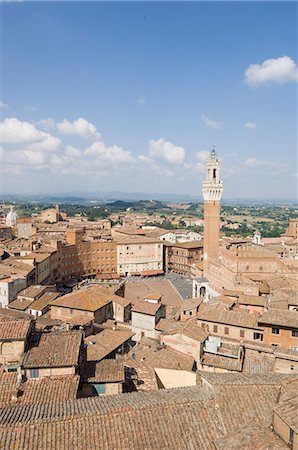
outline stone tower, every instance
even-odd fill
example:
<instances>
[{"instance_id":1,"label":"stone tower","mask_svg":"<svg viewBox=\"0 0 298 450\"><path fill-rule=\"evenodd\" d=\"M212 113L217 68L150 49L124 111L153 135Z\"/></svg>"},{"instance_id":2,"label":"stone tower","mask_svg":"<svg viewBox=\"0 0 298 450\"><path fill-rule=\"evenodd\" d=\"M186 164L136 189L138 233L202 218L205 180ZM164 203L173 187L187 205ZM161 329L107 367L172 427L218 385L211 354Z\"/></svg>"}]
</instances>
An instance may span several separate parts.
<instances>
[{"instance_id":1,"label":"stone tower","mask_svg":"<svg viewBox=\"0 0 298 450\"><path fill-rule=\"evenodd\" d=\"M207 267L210 260L217 259L219 255L219 241L220 219L220 202L223 189L223 184L220 178L220 161L214 149L210 153L209 157L206 162L206 177L202 185L202 190L204 201L204 272Z\"/></svg>"}]
</instances>

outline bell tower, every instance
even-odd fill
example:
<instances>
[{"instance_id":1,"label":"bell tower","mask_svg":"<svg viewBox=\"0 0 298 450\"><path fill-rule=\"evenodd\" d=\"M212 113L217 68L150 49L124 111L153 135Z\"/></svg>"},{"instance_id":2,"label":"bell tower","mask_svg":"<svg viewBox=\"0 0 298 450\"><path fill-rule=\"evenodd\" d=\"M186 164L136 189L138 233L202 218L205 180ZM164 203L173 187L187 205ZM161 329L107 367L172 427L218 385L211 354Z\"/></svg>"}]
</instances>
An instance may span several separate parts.
<instances>
[{"instance_id":1,"label":"bell tower","mask_svg":"<svg viewBox=\"0 0 298 450\"><path fill-rule=\"evenodd\" d=\"M204 201L204 271L210 260L217 259L219 255L219 241L220 219L220 202L223 189L223 184L220 178L220 161L216 153L214 148L213 148L206 162L206 176L202 186L202 190Z\"/></svg>"}]
</instances>

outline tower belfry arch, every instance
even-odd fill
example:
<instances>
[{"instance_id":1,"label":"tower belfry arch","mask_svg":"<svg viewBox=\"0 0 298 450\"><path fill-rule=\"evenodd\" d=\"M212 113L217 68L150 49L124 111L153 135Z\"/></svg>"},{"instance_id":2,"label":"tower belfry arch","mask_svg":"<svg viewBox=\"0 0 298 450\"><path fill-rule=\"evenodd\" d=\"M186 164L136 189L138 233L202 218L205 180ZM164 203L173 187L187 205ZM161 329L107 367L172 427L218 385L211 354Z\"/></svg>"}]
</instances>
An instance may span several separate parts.
<instances>
[{"instance_id":1,"label":"tower belfry arch","mask_svg":"<svg viewBox=\"0 0 298 450\"><path fill-rule=\"evenodd\" d=\"M204 201L204 271L205 271L209 261L212 260L217 259L219 255L219 241L220 219L220 202L223 190L223 184L220 178L220 172L221 164L218 156L213 145L213 147L206 162L206 175L202 185L202 190Z\"/></svg>"}]
</instances>

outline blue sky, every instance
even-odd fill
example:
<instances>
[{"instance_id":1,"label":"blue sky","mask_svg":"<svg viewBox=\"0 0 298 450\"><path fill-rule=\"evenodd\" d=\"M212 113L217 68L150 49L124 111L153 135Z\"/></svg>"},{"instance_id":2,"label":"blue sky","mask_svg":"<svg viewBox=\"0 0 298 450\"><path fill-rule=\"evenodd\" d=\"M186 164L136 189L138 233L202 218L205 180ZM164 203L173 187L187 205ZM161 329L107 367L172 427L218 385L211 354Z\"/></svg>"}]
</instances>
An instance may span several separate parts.
<instances>
[{"instance_id":1,"label":"blue sky","mask_svg":"<svg viewBox=\"0 0 298 450\"><path fill-rule=\"evenodd\" d=\"M2 192L27 193L47 193L80 191L109 191L113 190L186 194L200 196L206 155L214 143L222 160L222 175L225 197L274 198L295 198L297 182L297 4L292 2L164 2L121 3L79 2L11 2L2 4L2 51L1 78Z\"/></svg>"}]
</instances>

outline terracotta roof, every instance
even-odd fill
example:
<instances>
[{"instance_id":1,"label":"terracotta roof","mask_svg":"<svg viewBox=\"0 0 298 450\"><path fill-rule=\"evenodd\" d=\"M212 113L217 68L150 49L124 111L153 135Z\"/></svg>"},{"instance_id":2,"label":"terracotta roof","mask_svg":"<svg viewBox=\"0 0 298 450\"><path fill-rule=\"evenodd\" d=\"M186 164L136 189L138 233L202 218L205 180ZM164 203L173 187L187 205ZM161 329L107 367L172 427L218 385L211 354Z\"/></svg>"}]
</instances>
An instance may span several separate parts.
<instances>
[{"instance_id":1,"label":"terracotta roof","mask_svg":"<svg viewBox=\"0 0 298 450\"><path fill-rule=\"evenodd\" d=\"M160 344L156 340L144 337L139 342L136 346L135 345L126 357L126 360L131 360L144 363L154 368L163 368L192 371L194 364L194 358L183 353L173 349L168 346Z\"/></svg>"},{"instance_id":2,"label":"terracotta roof","mask_svg":"<svg viewBox=\"0 0 298 450\"><path fill-rule=\"evenodd\" d=\"M148 294L153 293L159 293L162 297L162 303L168 306L172 306L176 307L181 305L183 301L181 297L174 288L169 280L158 280L145 279L147 280L133 281L127 281L125 285L125 297L129 299L133 302L144 299Z\"/></svg>"},{"instance_id":3,"label":"terracotta roof","mask_svg":"<svg viewBox=\"0 0 298 450\"><path fill-rule=\"evenodd\" d=\"M266 312L258 319L258 323L261 325L263 324L280 326L290 328L298 328L298 315L296 311L288 311L277 309L270 309Z\"/></svg>"},{"instance_id":4,"label":"terracotta roof","mask_svg":"<svg viewBox=\"0 0 298 450\"><path fill-rule=\"evenodd\" d=\"M165 272L162 270L145 270L141 272L141 275L146 276L162 275Z\"/></svg>"},{"instance_id":5,"label":"terracotta roof","mask_svg":"<svg viewBox=\"0 0 298 450\"><path fill-rule=\"evenodd\" d=\"M130 330L116 329L117 330L105 329L98 334L89 336L85 338L85 342L87 345L87 361L100 361L114 351L123 344L132 338L135 335Z\"/></svg>"},{"instance_id":6,"label":"terracotta roof","mask_svg":"<svg viewBox=\"0 0 298 450\"><path fill-rule=\"evenodd\" d=\"M8 309L14 309L20 311L26 311L30 305L34 302L34 299L27 299L17 298L17 299L9 303L8 307L10 308Z\"/></svg>"},{"instance_id":7,"label":"terracotta roof","mask_svg":"<svg viewBox=\"0 0 298 450\"><path fill-rule=\"evenodd\" d=\"M95 364L95 369L94 374L90 374L87 380L89 383L93 383L124 382L125 377L124 374L124 364L123 360L117 359L105 359L100 361Z\"/></svg>"},{"instance_id":8,"label":"terracotta roof","mask_svg":"<svg viewBox=\"0 0 298 450\"><path fill-rule=\"evenodd\" d=\"M52 306L65 307L74 309L85 310L94 312L111 302L111 296L106 292L99 286L95 285L91 285L91 286L80 289L73 292L64 296L60 297L52 302Z\"/></svg>"},{"instance_id":9,"label":"terracotta roof","mask_svg":"<svg viewBox=\"0 0 298 450\"><path fill-rule=\"evenodd\" d=\"M173 319L165 319L163 318L159 320L160 321L156 324L155 329L158 331L160 331L165 334L174 334L179 332L185 328L186 324L186 322L181 321L177 321Z\"/></svg>"},{"instance_id":10,"label":"terracotta roof","mask_svg":"<svg viewBox=\"0 0 298 450\"><path fill-rule=\"evenodd\" d=\"M246 450L287 450L288 448L286 444L273 432L268 429L268 428L257 426L254 423L249 425L245 425L241 427L236 431L215 440L214 443L216 450L237 450L241 449Z\"/></svg>"},{"instance_id":11,"label":"terracotta roof","mask_svg":"<svg viewBox=\"0 0 298 450\"><path fill-rule=\"evenodd\" d=\"M80 377L77 375L63 375L59 376L45 377L38 379L31 379L25 382L21 387L23 394L18 399L18 403L23 404L45 403L76 399Z\"/></svg>"},{"instance_id":12,"label":"terracotta roof","mask_svg":"<svg viewBox=\"0 0 298 450\"><path fill-rule=\"evenodd\" d=\"M216 323L220 323L230 325L246 328L258 329L257 320L256 316L245 311L236 310L226 310L223 306L219 305L218 306L214 305L202 304L201 305L197 314L197 318L202 321L207 321Z\"/></svg>"},{"instance_id":13,"label":"terracotta roof","mask_svg":"<svg viewBox=\"0 0 298 450\"><path fill-rule=\"evenodd\" d=\"M30 298L32 301L36 299L34 298L39 296L45 291L49 288L49 286L43 285L32 285L24 289L17 294L17 298L22 297Z\"/></svg>"},{"instance_id":14,"label":"terracotta roof","mask_svg":"<svg viewBox=\"0 0 298 450\"><path fill-rule=\"evenodd\" d=\"M78 364L79 354L82 338L82 333L79 331L68 331L66 332L46 332L41 335L38 345L33 347L26 353L22 364L24 368L31 368L75 366Z\"/></svg>"},{"instance_id":15,"label":"terracotta roof","mask_svg":"<svg viewBox=\"0 0 298 450\"><path fill-rule=\"evenodd\" d=\"M158 311L162 306L162 304L160 303L154 303L140 300L133 305L132 312L134 312L139 313L147 315L155 316Z\"/></svg>"},{"instance_id":16,"label":"terracotta roof","mask_svg":"<svg viewBox=\"0 0 298 450\"><path fill-rule=\"evenodd\" d=\"M187 242L171 244L172 247L176 247L180 248L189 249L202 248L204 245L203 240L198 240L196 241L187 241Z\"/></svg>"},{"instance_id":17,"label":"terracotta roof","mask_svg":"<svg viewBox=\"0 0 298 450\"><path fill-rule=\"evenodd\" d=\"M241 386L248 385L253 385L257 386L268 385L280 385L287 380L292 380L295 376L288 374L273 373L264 375L255 374L233 373L215 373L203 371L199 371L200 376L213 386L223 386L234 385L232 386L241 385Z\"/></svg>"},{"instance_id":18,"label":"terracotta roof","mask_svg":"<svg viewBox=\"0 0 298 450\"><path fill-rule=\"evenodd\" d=\"M254 296L244 295L240 294L237 302L240 304L244 305L263 306L263 307L267 305L268 301L267 297L258 296Z\"/></svg>"},{"instance_id":19,"label":"terracotta roof","mask_svg":"<svg viewBox=\"0 0 298 450\"><path fill-rule=\"evenodd\" d=\"M27 320L31 321L32 320L32 316L29 315L29 314L14 310L12 310L4 308L0 308L0 322L8 320Z\"/></svg>"},{"instance_id":20,"label":"terracotta roof","mask_svg":"<svg viewBox=\"0 0 298 450\"><path fill-rule=\"evenodd\" d=\"M217 354L207 353L205 352L202 357L202 364L207 365L211 367L214 367L224 369L230 371L236 371L241 372L242 370L242 360L237 358L233 358L229 356L226 356Z\"/></svg>"},{"instance_id":21,"label":"terracotta roof","mask_svg":"<svg viewBox=\"0 0 298 450\"><path fill-rule=\"evenodd\" d=\"M278 400L280 388L280 385L244 385L240 386L230 385L222 385L214 388L214 397L222 414L223 422L227 433L234 431L236 422L238 427L241 425L253 422L258 425L269 427L272 422L272 411Z\"/></svg>"},{"instance_id":22,"label":"terracotta roof","mask_svg":"<svg viewBox=\"0 0 298 450\"><path fill-rule=\"evenodd\" d=\"M207 337L208 337L208 333L200 327L198 323L195 321L190 321L185 323L185 327L179 332L183 335L200 342L204 342Z\"/></svg>"},{"instance_id":23,"label":"terracotta roof","mask_svg":"<svg viewBox=\"0 0 298 450\"><path fill-rule=\"evenodd\" d=\"M126 448L137 450L155 450L159 449L170 450L206 449L211 450L214 442L224 435L237 431L239 427L253 423L255 427L269 427L272 419L272 409L276 403L277 393L275 387L243 386L233 386L223 390L219 396L217 392L214 398L199 386L164 390L123 394L98 398L91 398L38 405L11 406L0 410L0 448L50 448L69 448L78 449L82 448L122 450Z\"/></svg>"},{"instance_id":24,"label":"terracotta roof","mask_svg":"<svg viewBox=\"0 0 298 450\"><path fill-rule=\"evenodd\" d=\"M155 329L162 332L162 334L180 334L188 337L197 341L202 342L207 338L208 334L197 322L196 320L177 321L172 319L161 319L156 326Z\"/></svg>"},{"instance_id":25,"label":"terracotta roof","mask_svg":"<svg viewBox=\"0 0 298 450\"><path fill-rule=\"evenodd\" d=\"M188 311L198 307L202 302L202 299L198 298L194 298L196 299L185 299L182 304L180 310L183 311Z\"/></svg>"},{"instance_id":26,"label":"terracotta roof","mask_svg":"<svg viewBox=\"0 0 298 450\"><path fill-rule=\"evenodd\" d=\"M10 404L11 398L16 389L18 383L17 382L17 374L14 372L0 372L0 408L2 408Z\"/></svg>"},{"instance_id":27,"label":"terracotta roof","mask_svg":"<svg viewBox=\"0 0 298 450\"><path fill-rule=\"evenodd\" d=\"M298 407L298 394L297 396L286 401L280 405L277 406L274 410L275 414L276 414L295 432L293 433L298 433L298 413L297 415Z\"/></svg>"},{"instance_id":28,"label":"terracotta roof","mask_svg":"<svg viewBox=\"0 0 298 450\"><path fill-rule=\"evenodd\" d=\"M30 330L31 325L31 321L27 320L7 320L5 321L0 321L0 339L1 341L8 340L23 340L27 337Z\"/></svg>"},{"instance_id":29,"label":"terracotta roof","mask_svg":"<svg viewBox=\"0 0 298 450\"><path fill-rule=\"evenodd\" d=\"M47 306L51 304L56 298L60 297L61 294L58 292L45 292L39 299L34 301L30 306L30 309L41 311Z\"/></svg>"},{"instance_id":30,"label":"terracotta roof","mask_svg":"<svg viewBox=\"0 0 298 450\"><path fill-rule=\"evenodd\" d=\"M117 295L115 295L112 297L112 301L124 307L126 307L130 305L131 305L131 300L130 300L126 298L121 297Z\"/></svg>"},{"instance_id":31,"label":"terracotta roof","mask_svg":"<svg viewBox=\"0 0 298 450\"><path fill-rule=\"evenodd\" d=\"M159 239L155 238L147 237L142 235L140 236L130 236L126 235L128 236L118 237L114 238L115 243L116 241L118 245L126 244L130 245L129 244L133 245L136 244L158 244L162 245L163 243Z\"/></svg>"}]
</instances>

